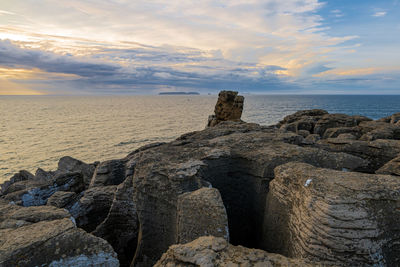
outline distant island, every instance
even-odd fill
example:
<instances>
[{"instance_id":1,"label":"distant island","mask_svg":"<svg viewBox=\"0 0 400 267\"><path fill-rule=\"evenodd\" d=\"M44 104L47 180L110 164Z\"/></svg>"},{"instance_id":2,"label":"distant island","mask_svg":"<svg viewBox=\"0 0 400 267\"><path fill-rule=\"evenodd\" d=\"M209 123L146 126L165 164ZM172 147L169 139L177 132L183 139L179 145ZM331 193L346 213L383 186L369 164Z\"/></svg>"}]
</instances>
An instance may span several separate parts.
<instances>
[{"instance_id":1,"label":"distant island","mask_svg":"<svg viewBox=\"0 0 400 267\"><path fill-rule=\"evenodd\" d=\"M197 92L160 92L159 95L201 95Z\"/></svg>"}]
</instances>

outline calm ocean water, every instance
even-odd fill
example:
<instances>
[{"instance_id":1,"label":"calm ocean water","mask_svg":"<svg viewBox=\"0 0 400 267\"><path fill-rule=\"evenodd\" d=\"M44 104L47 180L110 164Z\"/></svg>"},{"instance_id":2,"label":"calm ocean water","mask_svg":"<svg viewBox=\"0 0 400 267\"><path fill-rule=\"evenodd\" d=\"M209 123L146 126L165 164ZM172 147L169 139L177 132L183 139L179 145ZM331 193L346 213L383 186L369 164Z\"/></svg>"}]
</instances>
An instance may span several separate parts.
<instances>
[{"instance_id":1,"label":"calm ocean water","mask_svg":"<svg viewBox=\"0 0 400 267\"><path fill-rule=\"evenodd\" d=\"M0 181L10 178L13 173L23 169L33 172L39 167L49 170L55 169L59 158L68 155L89 162L123 157L133 150L145 144L162 141L170 141L187 132L204 129L208 115L212 114L217 96L91 96L83 97L39 96L0 96ZM245 96L243 119L248 122L254 122L266 125L274 124L287 115L302 109L321 108L333 113L360 114L375 119L400 111L400 96L314 96L275 95L271 96Z\"/></svg>"}]
</instances>

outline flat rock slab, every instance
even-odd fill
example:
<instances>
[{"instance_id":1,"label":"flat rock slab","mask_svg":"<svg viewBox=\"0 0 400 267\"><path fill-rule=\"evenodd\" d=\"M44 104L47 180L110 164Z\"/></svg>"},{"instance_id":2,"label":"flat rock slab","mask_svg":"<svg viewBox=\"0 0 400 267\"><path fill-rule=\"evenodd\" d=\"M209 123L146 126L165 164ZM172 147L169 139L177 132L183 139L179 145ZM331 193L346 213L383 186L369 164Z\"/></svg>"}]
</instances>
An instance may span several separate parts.
<instances>
[{"instance_id":1,"label":"flat rock slab","mask_svg":"<svg viewBox=\"0 0 400 267\"><path fill-rule=\"evenodd\" d=\"M44 221L20 227L16 229L6 229L0 230L0 266L40 266L44 265L49 266L120 266L116 254L108 243L101 239L89 234L82 230L77 228L70 219L59 219L61 220Z\"/></svg>"},{"instance_id":2,"label":"flat rock slab","mask_svg":"<svg viewBox=\"0 0 400 267\"><path fill-rule=\"evenodd\" d=\"M399 266L400 260L400 247L398 241L400 237L399 225L400 217L400 180L395 176L370 174L351 172L343 172L327 169L317 168L307 164L291 162L280 166L275 169L275 178L270 184L270 191L268 195L264 223L264 249L291 257L298 257L318 261L324 261L347 266Z\"/></svg>"},{"instance_id":3,"label":"flat rock slab","mask_svg":"<svg viewBox=\"0 0 400 267\"><path fill-rule=\"evenodd\" d=\"M187 267L191 266L208 267L220 266L221 267L252 266L256 267L273 266L301 267L316 266L324 266L321 264L313 264L300 259L293 259L287 258L281 255L270 253L257 249L251 249L240 246L234 246L230 244L224 239L211 236L204 236L186 244L173 245L168 250L155 265L155 267L169 266L170 267Z\"/></svg>"}]
</instances>

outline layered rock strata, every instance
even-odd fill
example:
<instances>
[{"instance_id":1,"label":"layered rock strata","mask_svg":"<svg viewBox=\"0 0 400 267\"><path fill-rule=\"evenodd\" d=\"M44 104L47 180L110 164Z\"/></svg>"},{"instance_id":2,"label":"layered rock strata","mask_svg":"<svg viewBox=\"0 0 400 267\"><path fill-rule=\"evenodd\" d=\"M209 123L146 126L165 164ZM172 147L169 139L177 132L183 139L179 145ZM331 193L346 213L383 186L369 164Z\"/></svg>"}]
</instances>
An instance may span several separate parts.
<instances>
[{"instance_id":1,"label":"layered rock strata","mask_svg":"<svg viewBox=\"0 0 400 267\"><path fill-rule=\"evenodd\" d=\"M268 195L263 230L264 241L263 249L291 257L327 262L347 266L398 266L400 262L400 229L398 223L400 219L400 183L397 176L365 174L351 172L342 172L329 169L317 168L307 164L291 162L277 167L275 171L275 178L270 184L270 191Z\"/></svg>"}]
</instances>

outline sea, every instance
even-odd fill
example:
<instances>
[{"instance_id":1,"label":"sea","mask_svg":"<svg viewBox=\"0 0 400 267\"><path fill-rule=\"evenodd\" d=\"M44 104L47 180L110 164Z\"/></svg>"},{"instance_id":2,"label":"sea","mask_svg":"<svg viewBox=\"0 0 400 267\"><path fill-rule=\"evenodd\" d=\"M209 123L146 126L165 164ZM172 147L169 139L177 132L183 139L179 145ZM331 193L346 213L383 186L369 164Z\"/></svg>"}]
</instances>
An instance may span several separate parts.
<instances>
[{"instance_id":1,"label":"sea","mask_svg":"<svg viewBox=\"0 0 400 267\"><path fill-rule=\"evenodd\" d=\"M88 163L123 157L138 147L155 142L165 142L173 140L185 133L204 129L207 122L208 115L212 114L217 99L217 95L196 95L172 96L164 95L162 96L0 96L0 183L8 179L16 172L23 169L34 173L38 167L47 170L56 169L59 158L68 155ZM245 95L244 111L242 117L244 121L268 125L275 124L285 116L299 110L319 108L327 110L331 113L358 114L377 119L400 111L400 95Z\"/></svg>"}]
</instances>

